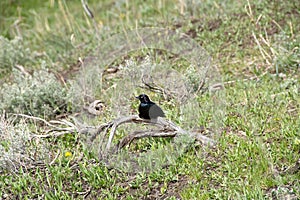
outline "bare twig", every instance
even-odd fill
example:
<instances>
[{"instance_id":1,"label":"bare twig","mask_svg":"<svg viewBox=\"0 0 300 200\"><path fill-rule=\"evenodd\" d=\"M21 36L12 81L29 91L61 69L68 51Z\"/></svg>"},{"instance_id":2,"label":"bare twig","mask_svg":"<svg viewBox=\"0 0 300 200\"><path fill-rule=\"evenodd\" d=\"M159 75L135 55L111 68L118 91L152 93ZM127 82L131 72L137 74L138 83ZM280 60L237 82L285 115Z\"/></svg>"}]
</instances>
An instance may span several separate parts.
<instances>
[{"instance_id":1,"label":"bare twig","mask_svg":"<svg viewBox=\"0 0 300 200\"><path fill-rule=\"evenodd\" d=\"M52 132L54 133L41 135L37 134L32 134L32 137L35 138L35 137L40 138L47 138L54 137L58 137L63 135L73 133L67 130L66 131L62 131L62 129L58 129L54 130L56 129L50 131L54 131Z\"/></svg>"},{"instance_id":2,"label":"bare twig","mask_svg":"<svg viewBox=\"0 0 300 200\"><path fill-rule=\"evenodd\" d=\"M172 91L168 91L165 89L160 87L156 84L152 82L153 83L149 83L145 81L144 76L142 79L142 83L146 86L139 86L140 88L149 89L151 91L158 92L163 95L165 99L170 99L175 96L171 94L173 93Z\"/></svg>"},{"instance_id":3,"label":"bare twig","mask_svg":"<svg viewBox=\"0 0 300 200\"><path fill-rule=\"evenodd\" d=\"M17 63L14 67L16 68L20 71L26 76L30 76L30 75L25 69L22 65L17 65Z\"/></svg>"},{"instance_id":4,"label":"bare twig","mask_svg":"<svg viewBox=\"0 0 300 200\"><path fill-rule=\"evenodd\" d=\"M24 117L30 119L36 120L44 122L47 126L54 127L56 128L57 127L48 122L44 119L37 117L31 116L24 114L14 114L15 116L19 116Z\"/></svg>"},{"instance_id":5,"label":"bare twig","mask_svg":"<svg viewBox=\"0 0 300 200\"><path fill-rule=\"evenodd\" d=\"M53 165L59 156L60 154L60 149L58 149L58 151L55 157L49 164L50 166Z\"/></svg>"},{"instance_id":6,"label":"bare twig","mask_svg":"<svg viewBox=\"0 0 300 200\"><path fill-rule=\"evenodd\" d=\"M163 129L161 130L155 130L137 131L133 132L133 133L126 136L118 143L117 148L119 150L127 145L130 145L133 140L141 138L150 137L174 137L177 133L178 132L166 131Z\"/></svg>"},{"instance_id":7,"label":"bare twig","mask_svg":"<svg viewBox=\"0 0 300 200\"><path fill-rule=\"evenodd\" d=\"M44 119L37 117L27 115L23 114L15 114L13 115L23 117L34 120L41 121L46 125L52 129L45 131L47 134L40 135L38 134L32 134L33 139L35 137L42 138L57 137L66 134L74 132L80 132L80 128L79 130L77 126L71 122L64 119L62 120L52 120L49 122ZM66 127L63 127L57 126L59 125L63 125ZM54 124L58 124L58 125L54 125Z\"/></svg>"},{"instance_id":8,"label":"bare twig","mask_svg":"<svg viewBox=\"0 0 300 200\"><path fill-rule=\"evenodd\" d=\"M94 15L90 8L88 6L86 1L85 0L81 0L82 5L86 14L90 17L93 22L93 23L95 30L96 34L95 34L98 40L100 41L100 36L98 27L96 22L95 19Z\"/></svg>"}]
</instances>

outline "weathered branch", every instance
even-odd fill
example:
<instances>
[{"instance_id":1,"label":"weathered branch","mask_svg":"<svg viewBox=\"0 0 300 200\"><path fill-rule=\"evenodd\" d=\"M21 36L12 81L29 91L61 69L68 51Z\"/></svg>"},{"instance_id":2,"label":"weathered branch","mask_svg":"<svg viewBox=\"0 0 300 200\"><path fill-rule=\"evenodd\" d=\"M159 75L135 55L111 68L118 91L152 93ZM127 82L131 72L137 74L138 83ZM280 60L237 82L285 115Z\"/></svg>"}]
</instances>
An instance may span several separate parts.
<instances>
[{"instance_id":1,"label":"weathered branch","mask_svg":"<svg viewBox=\"0 0 300 200\"><path fill-rule=\"evenodd\" d=\"M159 117L154 120L141 119L138 115L132 115L118 118L114 120L96 127L92 127L86 126L78 122L75 118L71 118L73 122L65 120L56 121L52 121L48 122L40 118L24 115L18 115L20 116L28 118L35 120L40 120L53 129L46 131L49 134L39 135L33 135L34 137L47 138L47 137L60 136L68 133L77 132L81 134L84 134L93 132L93 134L88 138L91 143L100 135L100 142L99 146L100 150L100 157L108 155L110 151L116 152L126 146L131 144L134 140L147 137L177 137L183 135L187 135L194 139L194 140L199 141L203 144L212 147L217 143L214 140L197 132L188 131L181 128L171 121L164 118ZM141 130L137 130L125 136L121 139L117 145L113 146L112 143L118 127L124 123L145 124L152 126L157 127L156 129ZM103 145L109 132L109 136L107 142L105 145L105 149L102 150Z\"/></svg>"},{"instance_id":2,"label":"weathered branch","mask_svg":"<svg viewBox=\"0 0 300 200\"><path fill-rule=\"evenodd\" d=\"M186 131L172 122L164 118L159 117L158 119L154 120L148 120L139 118L137 115L132 115L130 116L118 118L110 122L100 126L96 132L91 138L90 141L93 141L97 135L101 134L101 138L99 148L101 148L105 137L108 133L108 131L110 132L108 140L104 152L100 151L102 155L107 155L111 149L119 150L126 146L130 144L133 140L148 137L174 137L182 135L187 135L200 142L205 145L212 147L217 143L213 140L199 133ZM112 149L112 142L116 132L117 128L121 125L127 123L145 124L152 125L158 127L158 129L145 130L141 131L136 131L122 138L118 144ZM105 132L102 134L100 133Z\"/></svg>"}]
</instances>

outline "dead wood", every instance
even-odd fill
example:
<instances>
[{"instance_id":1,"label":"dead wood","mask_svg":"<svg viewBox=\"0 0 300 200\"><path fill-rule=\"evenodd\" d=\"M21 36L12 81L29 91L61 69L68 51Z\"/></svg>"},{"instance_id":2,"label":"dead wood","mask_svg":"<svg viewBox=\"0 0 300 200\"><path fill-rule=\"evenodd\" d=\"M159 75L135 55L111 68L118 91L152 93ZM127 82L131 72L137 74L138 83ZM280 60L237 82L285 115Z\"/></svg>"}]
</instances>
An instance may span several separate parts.
<instances>
[{"instance_id":1,"label":"dead wood","mask_svg":"<svg viewBox=\"0 0 300 200\"><path fill-rule=\"evenodd\" d=\"M55 137L76 132L82 134L92 133L88 140L90 145L98 136L100 137L99 152L100 153L99 157L107 156L111 153L115 153L130 144L135 140L148 137L177 137L183 135L189 136L196 141L201 143L206 146L211 147L216 146L216 141L202 134L197 132L189 131L183 129L171 121L165 118L158 117L157 119L153 120L142 119L137 115L132 115L118 118L107 123L102 124L96 127L86 126L78 122L75 117L70 120L55 120L48 122L43 119L35 117L24 115L18 115L20 116L35 120L41 121L49 127L51 128L45 132L48 134L39 135L33 134L33 137L38 137L42 138ZM123 137L117 144L113 146L113 141L118 127L123 124L130 124L128 123L140 124L144 124L152 127L145 130L137 130ZM106 148L102 149L103 145ZM107 135L109 135L107 140ZM102 143L106 142L106 144Z\"/></svg>"}]
</instances>

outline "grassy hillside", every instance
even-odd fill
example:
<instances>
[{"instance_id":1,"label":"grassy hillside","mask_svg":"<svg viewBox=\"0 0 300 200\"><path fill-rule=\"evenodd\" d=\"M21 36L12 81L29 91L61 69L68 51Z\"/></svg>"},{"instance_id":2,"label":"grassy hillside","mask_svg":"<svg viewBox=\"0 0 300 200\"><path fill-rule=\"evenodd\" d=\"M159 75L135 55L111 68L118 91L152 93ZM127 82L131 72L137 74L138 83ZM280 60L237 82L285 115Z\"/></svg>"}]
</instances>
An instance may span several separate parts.
<instances>
[{"instance_id":1,"label":"grassy hillside","mask_svg":"<svg viewBox=\"0 0 300 200\"><path fill-rule=\"evenodd\" d=\"M131 1L123 0L87 1L92 16L86 11L80 1L65 1L57 0L37 1L5 0L0 3L0 154L0 199L200 199L300 199L300 193L300 33L300 1L274 1L164 0ZM111 155L106 159L100 158L98 151L101 147L101 135L90 144L90 139L95 127L119 117L136 114L139 103L134 97L141 93L146 93L163 108L167 117L183 129L203 134L217 142L213 148L188 140L180 140L176 138L145 138L137 140L117 155ZM137 130L153 129L148 125L129 124L118 127L113 144L117 144L123 137ZM97 115L89 113L89 104L98 99ZM154 28L164 28L163 32L156 33ZM140 155L145 160L133 160ZM78 127L86 127L85 133Z\"/></svg>"}]
</instances>

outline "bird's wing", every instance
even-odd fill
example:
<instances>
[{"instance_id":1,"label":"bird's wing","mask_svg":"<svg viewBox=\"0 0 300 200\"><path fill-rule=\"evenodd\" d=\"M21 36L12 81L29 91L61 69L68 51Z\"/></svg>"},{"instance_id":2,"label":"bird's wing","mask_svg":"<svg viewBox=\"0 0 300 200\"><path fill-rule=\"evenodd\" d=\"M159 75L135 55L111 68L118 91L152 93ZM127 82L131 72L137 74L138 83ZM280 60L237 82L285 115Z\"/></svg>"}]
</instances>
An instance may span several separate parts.
<instances>
[{"instance_id":1,"label":"bird's wing","mask_svg":"<svg viewBox=\"0 0 300 200\"><path fill-rule=\"evenodd\" d=\"M165 117L165 115L161 108L155 104L154 105L150 107L149 111L149 115L151 119L159 117Z\"/></svg>"}]
</instances>

